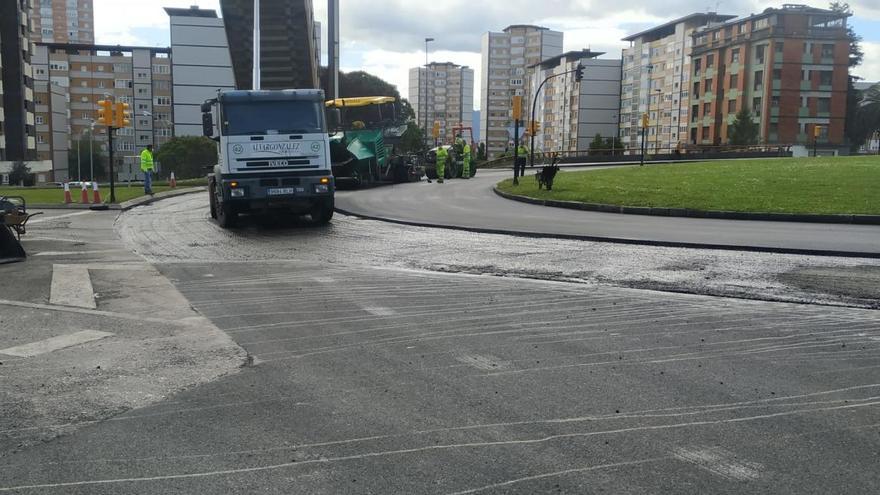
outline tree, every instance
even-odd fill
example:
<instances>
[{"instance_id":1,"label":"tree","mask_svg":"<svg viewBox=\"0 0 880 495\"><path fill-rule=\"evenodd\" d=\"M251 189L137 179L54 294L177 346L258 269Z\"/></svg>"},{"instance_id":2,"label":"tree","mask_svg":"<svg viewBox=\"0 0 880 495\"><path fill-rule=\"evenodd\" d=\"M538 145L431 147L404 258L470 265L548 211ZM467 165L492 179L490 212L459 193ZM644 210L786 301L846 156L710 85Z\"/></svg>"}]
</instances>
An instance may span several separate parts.
<instances>
[{"instance_id":1,"label":"tree","mask_svg":"<svg viewBox=\"0 0 880 495\"><path fill-rule=\"evenodd\" d=\"M100 143L91 142L87 139L82 139L73 142L68 152L68 176L72 179L92 180L91 172L94 168L94 180L101 181L108 179L107 166L107 158L100 149ZM79 155L79 162L76 155Z\"/></svg>"},{"instance_id":2,"label":"tree","mask_svg":"<svg viewBox=\"0 0 880 495\"><path fill-rule=\"evenodd\" d=\"M730 144L739 145L748 145L757 143L760 129L759 124L754 121L751 112L746 108L742 108L736 115L735 121L729 126L729 136Z\"/></svg>"},{"instance_id":3,"label":"tree","mask_svg":"<svg viewBox=\"0 0 880 495\"><path fill-rule=\"evenodd\" d=\"M408 122L406 130L401 137L399 146L401 151L405 153L420 151L423 147L423 131L414 121Z\"/></svg>"},{"instance_id":4,"label":"tree","mask_svg":"<svg viewBox=\"0 0 880 495\"><path fill-rule=\"evenodd\" d=\"M589 148L591 150L602 150L606 149L606 144L601 135L601 134L597 133L594 137L593 141L590 143Z\"/></svg>"},{"instance_id":5,"label":"tree","mask_svg":"<svg viewBox=\"0 0 880 495\"><path fill-rule=\"evenodd\" d=\"M410 103L405 99L401 97L396 86L378 77L363 71L356 71L352 72L339 72L339 97L344 98L353 97L376 96L390 96L396 98L399 103L401 115L404 121L410 121L415 120L415 113ZM320 73L322 82L322 87L326 87L325 83L327 76L327 68L322 68Z\"/></svg>"},{"instance_id":6,"label":"tree","mask_svg":"<svg viewBox=\"0 0 880 495\"><path fill-rule=\"evenodd\" d=\"M10 185L33 186L35 181L33 173L31 175L30 169L24 161L14 161L9 177L9 181Z\"/></svg>"},{"instance_id":7,"label":"tree","mask_svg":"<svg viewBox=\"0 0 880 495\"><path fill-rule=\"evenodd\" d=\"M856 33L853 27L849 23L847 26L847 34L849 41L850 48L849 53L849 66L854 67L860 65L864 57L864 53L860 44L862 37ZM848 3L844 2L832 1L829 6L829 10L839 13L850 15L854 14Z\"/></svg>"},{"instance_id":8,"label":"tree","mask_svg":"<svg viewBox=\"0 0 880 495\"><path fill-rule=\"evenodd\" d=\"M173 138L161 146L155 153L155 160L161 165L161 169L167 176L173 171L177 179L196 178L205 176L207 172L206 167L215 165L218 159L216 143L211 139L201 136L183 136Z\"/></svg>"}]
</instances>

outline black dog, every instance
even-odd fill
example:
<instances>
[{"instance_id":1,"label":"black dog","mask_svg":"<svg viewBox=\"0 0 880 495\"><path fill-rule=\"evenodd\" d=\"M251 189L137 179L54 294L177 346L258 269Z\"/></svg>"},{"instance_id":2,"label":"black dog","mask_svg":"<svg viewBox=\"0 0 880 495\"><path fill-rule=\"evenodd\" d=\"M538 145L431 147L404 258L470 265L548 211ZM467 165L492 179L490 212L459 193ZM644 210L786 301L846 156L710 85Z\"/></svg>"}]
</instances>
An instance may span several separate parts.
<instances>
[{"instance_id":1,"label":"black dog","mask_svg":"<svg viewBox=\"0 0 880 495\"><path fill-rule=\"evenodd\" d=\"M556 175L559 170L559 166L554 163L554 165L544 166L541 171L536 173L536 179L538 183L538 188L546 187L548 191L552 190L553 181Z\"/></svg>"}]
</instances>

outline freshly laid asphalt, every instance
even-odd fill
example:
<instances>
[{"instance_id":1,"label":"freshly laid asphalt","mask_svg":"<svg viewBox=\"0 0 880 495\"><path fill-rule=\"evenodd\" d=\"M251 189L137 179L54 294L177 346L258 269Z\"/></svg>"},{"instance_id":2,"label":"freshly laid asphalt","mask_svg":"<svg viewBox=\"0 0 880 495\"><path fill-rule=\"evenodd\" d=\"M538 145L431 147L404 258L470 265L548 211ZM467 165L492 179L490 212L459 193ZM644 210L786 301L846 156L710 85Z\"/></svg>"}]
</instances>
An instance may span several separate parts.
<instances>
[{"instance_id":1,"label":"freshly laid asphalt","mask_svg":"<svg viewBox=\"0 0 880 495\"><path fill-rule=\"evenodd\" d=\"M500 197L491 190L493 185L510 175L512 171L482 170L471 180L449 180L443 184L422 182L401 184L358 191L340 191L335 204L341 211L370 218L397 221L416 225L463 228L486 232L546 235L597 240L602 239L672 246L739 248L795 253L880 256L880 226L860 225L665 217L569 210L522 203ZM533 170L527 169L526 181L534 180Z\"/></svg>"},{"instance_id":2,"label":"freshly laid asphalt","mask_svg":"<svg viewBox=\"0 0 880 495\"><path fill-rule=\"evenodd\" d=\"M101 423L83 425L76 433L0 458L0 493L375 493L379 494L556 493L707 493L874 494L880 484L880 313L871 310L722 298L585 284L470 275L404 268L381 256L401 247L443 264L444 252L461 250L450 231L408 228L391 229L343 217L324 229L296 223L223 231L210 222L204 198L175 198L123 214L116 227L126 246L155 264L196 309L250 353L250 367ZM493 244L500 250L525 241L515 237L469 234L474 243Z\"/></svg>"}]
</instances>

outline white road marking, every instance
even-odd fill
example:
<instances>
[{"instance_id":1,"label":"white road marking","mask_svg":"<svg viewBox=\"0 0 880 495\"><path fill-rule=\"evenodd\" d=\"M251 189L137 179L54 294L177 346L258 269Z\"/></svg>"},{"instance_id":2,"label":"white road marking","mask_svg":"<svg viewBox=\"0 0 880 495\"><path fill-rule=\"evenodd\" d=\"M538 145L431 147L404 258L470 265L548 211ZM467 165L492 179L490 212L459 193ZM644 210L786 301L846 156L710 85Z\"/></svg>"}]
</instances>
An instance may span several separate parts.
<instances>
[{"instance_id":1,"label":"white road marking","mask_svg":"<svg viewBox=\"0 0 880 495\"><path fill-rule=\"evenodd\" d=\"M759 478L763 467L761 464L738 460L735 454L720 447L698 447L694 448L682 448L674 449L673 454L676 458L695 465L707 471L727 479L739 481L747 481Z\"/></svg>"},{"instance_id":2,"label":"white road marking","mask_svg":"<svg viewBox=\"0 0 880 495\"><path fill-rule=\"evenodd\" d=\"M46 251L34 253L33 256L63 256L85 254L90 254L107 253L125 251L127 250L119 248L121 249L90 250L76 251Z\"/></svg>"},{"instance_id":3,"label":"white road marking","mask_svg":"<svg viewBox=\"0 0 880 495\"><path fill-rule=\"evenodd\" d=\"M393 309L385 307L377 306L363 306L362 308L369 313L378 316L392 316L397 314Z\"/></svg>"},{"instance_id":4,"label":"white road marking","mask_svg":"<svg viewBox=\"0 0 880 495\"><path fill-rule=\"evenodd\" d=\"M72 265L54 264L50 295L50 303L54 305L71 306L92 309L96 309L96 303L87 265Z\"/></svg>"},{"instance_id":5,"label":"white road marking","mask_svg":"<svg viewBox=\"0 0 880 495\"><path fill-rule=\"evenodd\" d=\"M28 225L47 222L52 221L57 219L88 214L93 212L90 210L81 211L53 216L42 217L31 220L28 221Z\"/></svg>"},{"instance_id":6,"label":"white road marking","mask_svg":"<svg viewBox=\"0 0 880 495\"><path fill-rule=\"evenodd\" d=\"M469 354L471 355L463 355L455 358L457 361L479 369L492 371L509 367L509 363L501 360L495 356L487 355Z\"/></svg>"},{"instance_id":7,"label":"white road marking","mask_svg":"<svg viewBox=\"0 0 880 495\"><path fill-rule=\"evenodd\" d=\"M32 357L66 348L101 339L114 335L113 333L90 330L86 330L71 334L54 337L31 343L0 350L0 354L21 357Z\"/></svg>"},{"instance_id":8,"label":"white road marking","mask_svg":"<svg viewBox=\"0 0 880 495\"><path fill-rule=\"evenodd\" d=\"M313 277L313 280L320 283L334 283L335 281L333 278L329 277Z\"/></svg>"}]
</instances>

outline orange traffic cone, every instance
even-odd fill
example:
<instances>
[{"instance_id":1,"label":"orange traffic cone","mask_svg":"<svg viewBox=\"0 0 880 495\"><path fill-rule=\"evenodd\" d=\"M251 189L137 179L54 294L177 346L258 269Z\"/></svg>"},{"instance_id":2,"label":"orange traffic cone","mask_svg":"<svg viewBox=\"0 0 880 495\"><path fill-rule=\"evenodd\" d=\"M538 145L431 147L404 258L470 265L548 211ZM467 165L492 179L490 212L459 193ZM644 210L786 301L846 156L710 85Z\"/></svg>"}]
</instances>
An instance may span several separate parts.
<instances>
[{"instance_id":1,"label":"orange traffic cone","mask_svg":"<svg viewBox=\"0 0 880 495\"><path fill-rule=\"evenodd\" d=\"M171 171L169 183L171 189L176 188L176 180L174 172L172 172Z\"/></svg>"},{"instance_id":2,"label":"orange traffic cone","mask_svg":"<svg viewBox=\"0 0 880 495\"><path fill-rule=\"evenodd\" d=\"M64 194L64 202L68 204L72 202L72 198L68 182L64 182L63 186Z\"/></svg>"},{"instance_id":3,"label":"orange traffic cone","mask_svg":"<svg viewBox=\"0 0 880 495\"><path fill-rule=\"evenodd\" d=\"M98 184L97 182L93 182L93 204L101 204L102 202Z\"/></svg>"},{"instance_id":4,"label":"orange traffic cone","mask_svg":"<svg viewBox=\"0 0 880 495\"><path fill-rule=\"evenodd\" d=\"M84 204L89 204L89 201L87 188L86 183L82 183L81 192L81 203Z\"/></svg>"}]
</instances>

